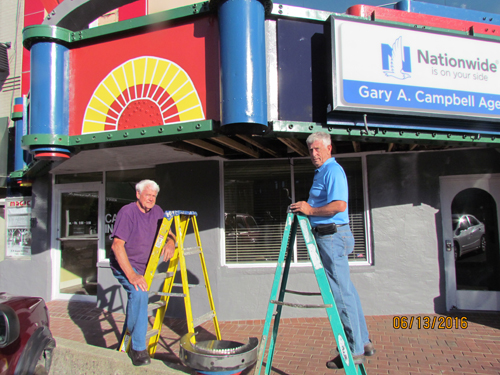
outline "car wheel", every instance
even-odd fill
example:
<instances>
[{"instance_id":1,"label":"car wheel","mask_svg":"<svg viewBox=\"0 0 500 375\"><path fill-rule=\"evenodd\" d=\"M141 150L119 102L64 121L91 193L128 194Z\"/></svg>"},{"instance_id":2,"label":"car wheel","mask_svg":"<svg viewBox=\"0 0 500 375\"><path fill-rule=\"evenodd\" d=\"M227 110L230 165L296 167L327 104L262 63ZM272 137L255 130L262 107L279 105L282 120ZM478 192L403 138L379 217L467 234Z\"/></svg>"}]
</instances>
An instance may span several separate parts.
<instances>
[{"instance_id":1,"label":"car wheel","mask_svg":"<svg viewBox=\"0 0 500 375\"><path fill-rule=\"evenodd\" d=\"M454 247L453 245L454 251L454 256L455 260L457 260L459 256L459 246L457 242L454 242Z\"/></svg>"},{"instance_id":2,"label":"car wheel","mask_svg":"<svg viewBox=\"0 0 500 375\"><path fill-rule=\"evenodd\" d=\"M52 344L49 344L42 352L39 358L34 371L34 375L48 375L50 370L52 356L53 352L53 348Z\"/></svg>"},{"instance_id":3,"label":"car wheel","mask_svg":"<svg viewBox=\"0 0 500 375\"><path fill-rule=\"evenodd\" d=\"M48 327L44 326L38 328L29 339L20 357L14 373L14 375L48 375L51 366L52 354L55 347L55 342Z\"/></svg>"},{"instance_id":4,"label":"car wheel","mask_svg":"<svg viewBox=\"0 0 500 375\"><path fill-rule=\"evenodd\" d=\"M487 242L485 236L482 236L480 242L480 249L482 252L486 252Z\"/></svg>"},{"instance_id":5,"label":"car wheel","mask_svg":"<svg viewBox=\"0 0 500 375\"><path fill-rule=\"evenodd\" d=\"M46 369L44 364L37 364L37 366L35 368L34 375L48 375L48 370Z\"/></svg>"}]
</instances>

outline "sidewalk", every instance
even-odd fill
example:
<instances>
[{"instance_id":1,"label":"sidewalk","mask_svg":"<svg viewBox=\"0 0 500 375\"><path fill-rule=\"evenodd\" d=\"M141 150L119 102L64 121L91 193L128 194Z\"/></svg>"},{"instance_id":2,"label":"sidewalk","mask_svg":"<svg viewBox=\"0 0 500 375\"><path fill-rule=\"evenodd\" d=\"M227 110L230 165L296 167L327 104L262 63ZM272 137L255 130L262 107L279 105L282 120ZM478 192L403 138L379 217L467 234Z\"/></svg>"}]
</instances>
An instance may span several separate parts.
<instances>
[{"instance_id":1,"label":"sidewalk","mask_svg":"<svg viewBox=\"0 0 500 375\"><path fill-rule=\"evenodd\" d=\"M409 315L404 318L391 316L367 316L367 324L377 352L374 357L368 357L365 366L368 375L396 374L401 375L475 374L500 375L500 312L459 312L446 315ZM313 375L332 374L344 374L343 370L328 370L324 363L331 358L330 350L334 348L331 328L326 318L281 319L273 364L273 374L284 375L309 374ZM112 314L96 308L94 304L78 302L52 301L48 304L51 330L57 341L57 337L104 348L116 349L124 320L124 314ZM179 365L179 339L187 330L184 321L166 318L162 330L162 337L155 358ZM261 338L264 320L248 321L219 322L223 340L246 342L251 337ZM206 323L201 330L199 339L214 339L212 323ZM394 329L394 323L403 328ZM244 374L252 373L248 369Z\"/></svg>"}]
</instances>

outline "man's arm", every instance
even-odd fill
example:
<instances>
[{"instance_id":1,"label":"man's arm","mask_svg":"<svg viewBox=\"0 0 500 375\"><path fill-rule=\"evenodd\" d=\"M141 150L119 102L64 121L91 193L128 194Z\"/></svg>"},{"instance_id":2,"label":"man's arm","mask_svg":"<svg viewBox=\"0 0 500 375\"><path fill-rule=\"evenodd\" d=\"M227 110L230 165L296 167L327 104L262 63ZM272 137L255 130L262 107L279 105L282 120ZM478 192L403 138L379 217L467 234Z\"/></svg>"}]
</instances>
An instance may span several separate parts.
<instances>
[{"instance_id":1,"label":"man's arm","mask_svg":"<svg viewBox=\"0 0 500 375\"><path fill-rule=\"evenodd\" d=\"M292 212L296 213L301 212L308 216L333 216L340 212L344 212L347 208L347 204L345 201L337 200L338 201L333 201L323 206L319 207L311 207L306 201L301 201L294 203L290 205Z\"/></svg>"},{"instance_id":2,"label":"man's arm","mask_svg":"<svg viewBox=\"0 0 500 375\"><path fill-rule=\"evenodd\" d=\"M163 257L164 261L166 261L172 258L174 254L175 250L176 237L171 230L170 230L165 244L162 250Z\"/></svg>"},{"instance_id":3,"label":"man's arm","mask_svg":"<svg viewBox=\"0 0 500 375\"><path fill-rule=\"evenodd\" d=\"M147 283L143 276L136 273L133 269L129 261L125 248L125 241L115 236L111 247L115 255L117 261L128 280L134 287L138 292L139 288L143 291L147 291L148 288Z\"/></svg>"}]
</instances>

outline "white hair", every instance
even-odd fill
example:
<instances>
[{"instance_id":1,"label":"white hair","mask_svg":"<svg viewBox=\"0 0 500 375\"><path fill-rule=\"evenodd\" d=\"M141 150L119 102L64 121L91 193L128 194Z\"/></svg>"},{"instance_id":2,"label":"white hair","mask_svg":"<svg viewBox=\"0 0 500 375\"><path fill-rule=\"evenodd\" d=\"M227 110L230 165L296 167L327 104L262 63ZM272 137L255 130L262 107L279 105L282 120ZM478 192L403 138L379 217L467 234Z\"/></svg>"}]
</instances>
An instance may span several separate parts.
<instances>
[{"instance_id":1,"label":"white hair","mask_svg":"<svg viewBox=\"0 0 500 375\"><path fill-rule=\"evenodd\" d=\"M158 193L160 189L159 185L154 181L153 180L145 179L136 184L136 191L138 191L140 195L146 187L148 187Z\"/></svg>"},{"instance_id":2,"label":"white hair","mask_svg":"<svg viewBox=\"0 0 500 375\"><path fill-rule=\"evenodd\" d=\"M306 141L307 145L309 146L316 141L320 140L323 142L324 146L328 146L331 145L331 138L329 134L325 132L319 131L320 132L316 132L309 135Z\"/></svg>"}]
</instances>

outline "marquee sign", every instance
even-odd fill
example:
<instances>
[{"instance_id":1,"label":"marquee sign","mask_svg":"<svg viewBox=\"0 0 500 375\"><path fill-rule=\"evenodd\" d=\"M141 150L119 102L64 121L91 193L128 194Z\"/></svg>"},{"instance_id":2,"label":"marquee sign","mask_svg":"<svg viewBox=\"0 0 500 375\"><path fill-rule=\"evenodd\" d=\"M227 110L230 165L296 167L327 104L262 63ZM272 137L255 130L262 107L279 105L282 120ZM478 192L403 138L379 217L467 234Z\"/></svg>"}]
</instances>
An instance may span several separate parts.
<instances>
[{"instance_id":1,"label":"marquee sign","mask_svg":"<svg viewBox=\"0 0 500 375\"><path fill-rule=\"evenodd\" d=\"M196 89L188 74L178 65L169 60L148 56L142 56L130 60L117 67L102 80L94 92L87 106L83 120L82 133L89 133L101 131L120 130L139 124L143 127L162 125L177 122L204 120L203 108Z\"/></svg>"},{"instance_id":2,"label":"marquee sign","mask_svg":"<svg viewBox=\"0 0 500 375\"><path fill-rule=\"evenodd\" d=\"M140 128L219 118L219 82L218 37L217 25L210 21L207 16L184 24L173 25L168 28L148 30L144 33L119 38L99 43L84 45L70 50L70 101L69 136L74 135Z\"/></svg>"},{"instance_id":3,"label":"marquee sign","mask_svg":"<svg viewBox=\"0 0 500 375\"><path fill-rule=\"evenodd\" d=\"M462 118L482 118L496 121L500 121L500 43L472 38L395 27L342 19L332 18L332 38L335 42L333 51L334 97L334 110L340 110L397 113L426 116L438 116Z\"/></svg>"}]
</instances>

